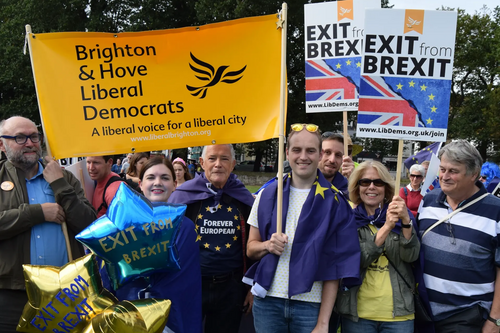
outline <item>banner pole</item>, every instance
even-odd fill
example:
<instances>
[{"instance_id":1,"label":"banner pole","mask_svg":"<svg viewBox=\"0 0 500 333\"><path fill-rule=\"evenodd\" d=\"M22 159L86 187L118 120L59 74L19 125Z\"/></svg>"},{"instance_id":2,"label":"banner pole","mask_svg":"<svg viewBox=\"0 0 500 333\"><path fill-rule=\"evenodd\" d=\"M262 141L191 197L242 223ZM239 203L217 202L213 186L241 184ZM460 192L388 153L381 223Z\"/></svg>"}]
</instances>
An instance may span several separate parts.
<instances>
[{"instance_id":1,"label":"banner pole","mask_svg":"<svg viewBox=\"0 0 500 333\"><path fill-rule=\"evenodd\" d=\"M348 133L348 122L347 111L343 111L343 127L344 145L344 156L348 156L348 145L347 141Z\"/></svg>"},{"instance_id":2,"label":"banner pole","mask_svg":"<svg viewBox=\"0 0 500 333\"><path fill-rule=\"evenodd\" d=\"M34 81L36 94L37 94L37 100L40 116L43 135L48 157L54 158L51 153L50 146L47 139L45 127L43 118L41 112L40 99L38 95L37 82L35 75L34 64L32 55L31 42L31 38L36 38L32 34L31 25L25 25L26 36L25 37L25 43L28 45L30 58ZM61 225L62 231L65 238L66 247L68 256L68 261L72 261L73 259L66 222L63 222Z\"/></svg>"},{"instance_id":3,"label":"banner pole","mask_svg":"<svg viewBox=\"0 0 500 333\"><path fill-rule=\"evenodd\" d=\"M286 93L287 86L286 75L286 54L287 32L287 4L283 2L278 25L278 29L281 26L282 31L281 36L281 64L280 97L280 107L279 130L279 142L278 165L278 172L277 179L278 183L277 196L277 228L276 233L281 236L282 232L282 211L283 189L283 172L284 150L285 121Z\"/></svg>"},{"instance_id":4,"label":"banner pole","mask_svg":"<svg viewBox=\"0 0 500 333\"><path fill-rule=\"evenodd\" d=\"M398 195L399 193L400 184L401 178L402 158L404 141L400 138L398 145L397 165L396 175L395 186L395 195Z\"/></svg>"}]
</instances>

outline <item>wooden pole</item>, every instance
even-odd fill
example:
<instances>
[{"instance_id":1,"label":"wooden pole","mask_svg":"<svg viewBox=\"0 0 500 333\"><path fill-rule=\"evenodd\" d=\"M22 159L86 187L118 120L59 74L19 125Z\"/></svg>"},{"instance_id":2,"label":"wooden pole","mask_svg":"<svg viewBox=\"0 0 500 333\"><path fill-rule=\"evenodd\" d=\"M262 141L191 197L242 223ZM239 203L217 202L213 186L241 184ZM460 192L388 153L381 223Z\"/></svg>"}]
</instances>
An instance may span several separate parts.
<instances>
[{"instance_id":1,"label":"wooden pole","mask_svg":"<svg viewBox=\"0 0 500 333\"><path fill-rule=\"evenodd\" d=\"M30 53L30 57L33 74L35 85L35 87L40 115L41 122L43 134L47 152L47 156L49 156L54 159L51 153L49 142L48 142L42 114L41 115L40 100L38 94L38 90L36 86L36 82L33 58L31 50L31 39L35 37L32 34L31 26L26 24L25 28L26 34L26 41L28 45ZM62 231L64 235L65 239L68 256L68 261L73 261L72 253L70 245L66 221L61 224Z\"/></svg>"},{"instance_id":2,"label":"wooden pole","mask_svg":"<svg viewBox=\"0 0 500 333\"><path fill-rule=\"evenodd\" d=\"M397 165L396 175L395 186L395 195L399 194L400 183L401 179L402 159L404 141L400 138L398 146Z\"/></svg>"},{"instance_id":3,"label":"wooden pole","mask_svg":"<svg viewBox=\"0 0 500 333\"><path fill-rule=\"evenodd\" d=\"M348 135L348 122L347 111L343 111L343 127L344 145L344 156L348 156L348 145L347 141Z\"/></svg>"},{"instance_id":4,"label":"wooden pole","mask_svg":"<svg viewBox=\"0 0 500 333\"><path fill-rule=\"evenodd\" d=\"M281 65L280 96L280 108L279 131L279 142L278 165L278 172L277 207L277 234L281 235L282 231L282 211L283 189L283 172L284 150L285 121L286 93L287 86L286 75L286 60L287 26L287 4L283 2L279 20L282 29L281 38Z\"/></svg>"}]
</instances>

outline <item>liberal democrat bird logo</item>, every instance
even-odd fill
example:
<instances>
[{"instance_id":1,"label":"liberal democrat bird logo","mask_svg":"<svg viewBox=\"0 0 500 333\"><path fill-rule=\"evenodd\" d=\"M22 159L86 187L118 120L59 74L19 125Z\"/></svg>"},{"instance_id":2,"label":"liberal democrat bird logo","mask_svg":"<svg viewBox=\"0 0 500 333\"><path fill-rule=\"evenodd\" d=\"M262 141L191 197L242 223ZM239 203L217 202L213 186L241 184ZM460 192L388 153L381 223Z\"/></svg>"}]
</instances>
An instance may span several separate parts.
<instances>
[{"instance_id":1,"label":"liberal democrat bird logo","mask_svg":"<svg viewBox=\"0 0 500 333\"><path fill-rule=\"evenodd\" d=\"M340 10L340 15L343 16L347 13L348 13L352 10L350 9L346 9L342 7L340 7L341 11Z\"/></svg>"},{"instance_id":2,"label":"liberal democrat bird logo","mask_svg":"<svg viewBox=\"0 0 500 333\"><path fill-rule=\"evenodd\" d=\"M410 17L408 17L408 20L409 24L407 24L407 27L411 29L415 25L420 25L421 21L416 21L418 20L413 19Z\"/></svg>"},{"instance_id":3,"label":"liberal democrat bird logo","mask_svg":"<svg viewBox=\"0 0 500 333\"><path fill-rule=\"evenodd\" d=\"M196 67L190 63L189 65L192 70L201 75L194 75L200 80L205 81L209 81L206 85L199 87L194 87L187 85L186 86L193 96L199 96L200 100L206 97L208 88L212 87L221 82L225 83L230 84L234 83L240 80L243 76L242 74L245 70L247 66L245 65L241 70L225 72L230 66L220 66L217 70L211 65L198 59L191 53L190 54L191 58L198 67Z\"/></svg>"}]
</instances>

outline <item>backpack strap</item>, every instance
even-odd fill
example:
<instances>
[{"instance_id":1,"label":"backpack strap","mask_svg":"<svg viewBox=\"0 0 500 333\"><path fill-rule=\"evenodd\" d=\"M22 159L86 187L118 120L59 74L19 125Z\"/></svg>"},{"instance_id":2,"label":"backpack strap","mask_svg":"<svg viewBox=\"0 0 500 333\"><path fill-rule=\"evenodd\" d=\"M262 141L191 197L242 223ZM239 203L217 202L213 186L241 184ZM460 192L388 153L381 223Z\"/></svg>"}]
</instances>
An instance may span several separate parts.
<instances>
[{"instance_id":1,"label":"backpack strap","mask_svg":"<svg viewBox=\"0 0 500 333\"><path fill-rule=\"evenodd\" d=\"M97 210L97 214L103 208L105 208L107 211L108 206L105 199L105 195L108 188L111 184L117 181L124 181L121 177L117 176L112 176L107 182L104 188L103 192L102 203Z\"/></svg>"},{"instance_id":2,"label":"backpack strap","mask_svg":"<svg viewBox=\"0 0 500 333\"><path fill-rule=\"evenodd\" d=\"M403 186L404 193L406 197L408 197L408 193L406 185L404 188Z\"/></svg>"}]
</instances>

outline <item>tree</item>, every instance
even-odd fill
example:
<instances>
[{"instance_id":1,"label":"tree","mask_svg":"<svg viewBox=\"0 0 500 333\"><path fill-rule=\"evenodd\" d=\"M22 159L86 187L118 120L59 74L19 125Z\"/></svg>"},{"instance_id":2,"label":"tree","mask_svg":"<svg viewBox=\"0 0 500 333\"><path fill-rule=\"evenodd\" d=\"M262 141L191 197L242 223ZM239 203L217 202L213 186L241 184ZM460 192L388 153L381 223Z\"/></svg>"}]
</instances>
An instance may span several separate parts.
<instances>
[{"instance_id":1,"label":"tree","mask_svg":"<svg viewBox=\"0 0 500 333\"><path fill-rule=\"evenodd\" d=\"M500 81L500 7L496 7L492 13L484 6L482 12L477 12L473 15L467 14L461 9L458 14L458 26L455 51L453 83L451 94L448 134L448 139L467 139L475 142L480 153L485 161L490 155L498 162L500 157L496 152L500 145L500 134L498 130L500 123L499 85Z\"/></svg>"},{"instance_id":2,"label":"tree","mask_svg":"<svg viewBox=\"0 0 500 333\"><path fill-rule=\"evenodd\" d=\"M24 1L18 1L0 0L0 52L2 56L0 60L0 119L15 115L20 115L33 119L36 123L40 123L38 108L29 56L22 53L25 40L25 25L30 24L33 32L38 33L62 31L85 31L85 25L87 18L85 10L88 3L84 0L71 0L62 2L56 0L38 1L34 0Z\"/></svg>"}]
</instances>

